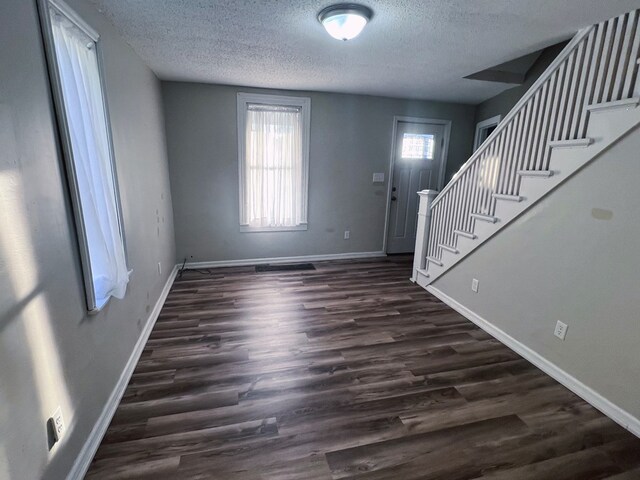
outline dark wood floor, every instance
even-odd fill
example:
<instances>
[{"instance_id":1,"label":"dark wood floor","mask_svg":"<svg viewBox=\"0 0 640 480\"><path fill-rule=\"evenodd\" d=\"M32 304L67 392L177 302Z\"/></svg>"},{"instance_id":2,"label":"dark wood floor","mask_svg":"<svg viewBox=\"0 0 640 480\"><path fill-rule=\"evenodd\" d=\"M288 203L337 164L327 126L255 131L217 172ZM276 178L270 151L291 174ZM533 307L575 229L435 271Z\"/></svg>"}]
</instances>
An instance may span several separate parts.
<instances>
[{"instance_id":1,"label":"dark wood floor","mask_svg":"<svg viewBox=\"0 0 640 480\"><path fill-rule=\"evenodd\" d=\"M488 479L640 479L640 441L550 378L409 280L412 259L403 256L376 260L316 263L317 271L254 274L252 267L187 272L175 283L119 407L86 478L257 479Z\"/></svg>"}]
</instances>

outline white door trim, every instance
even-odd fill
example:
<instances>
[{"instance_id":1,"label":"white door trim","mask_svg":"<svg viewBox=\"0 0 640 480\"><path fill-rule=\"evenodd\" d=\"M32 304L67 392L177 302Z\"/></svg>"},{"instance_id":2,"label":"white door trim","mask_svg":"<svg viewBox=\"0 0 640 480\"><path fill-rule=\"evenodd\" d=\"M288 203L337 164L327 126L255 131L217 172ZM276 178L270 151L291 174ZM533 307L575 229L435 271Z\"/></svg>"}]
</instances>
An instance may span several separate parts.
<instances>
[{"instance_id":1,"label":"white door trim","mask_svg":"<svg viewBox=\"0 0 640 480\"><path fill-rule=\"evenodd\" d=\"M441 150L441 167L438 180L438 191L441 191L444 186L444 182L447 163L452 121L450 120L401 116L394 116L393 121L391 151L389 163L385 219L383 237L383 246L382 251L387 253L387 241L388 229L390 218L391 196L392 191L396 144L397 125L401 122L411 123L444 125L444 129L443 146Z\"/></svg>"},{"instance_id":2,"label":"white door trim","mask_svg":"<svg viewBox=\"0 0 640 480\"><path fill-rule=\"evenodd\" d=\"M497 126L500 122L502 118L502 115L498 115L484 120L477 123L475 133L474 140L474 144L473 151L475 152L480 146L480 134L482 130L492 126Z\"/></svg>"}]
</instances>

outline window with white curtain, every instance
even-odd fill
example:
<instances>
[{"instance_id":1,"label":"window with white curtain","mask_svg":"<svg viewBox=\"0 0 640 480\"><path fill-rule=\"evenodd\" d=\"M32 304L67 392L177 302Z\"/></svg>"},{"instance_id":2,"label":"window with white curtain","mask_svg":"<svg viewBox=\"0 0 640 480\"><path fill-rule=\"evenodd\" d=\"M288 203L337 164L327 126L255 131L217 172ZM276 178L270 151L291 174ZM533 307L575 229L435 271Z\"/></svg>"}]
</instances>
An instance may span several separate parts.
<instances>
[{"instance_id":1,"label":"window with white curtain","mask_svg":"<svg viewBox=\"0 0 640 480\"><path fill-rule=\"evenodd\" d=\"M240 189L240 231L272 231L307 230L308 145L309 141L310 98L290 97L238 93L238 134Z\"/></svg>"},{"instance_id":2,"label":"window with white curtain","mask_svg":"<svg viewBox=\"0 0 640 480\"><path fill-rule=\"evenodd\" d=\"M100 310L111 297L124 298L130 272L127 268L116 175L113 161L110 131L98 57L99 36L65 4L57 0L48 0L46 4L46 15L48 22L45 28L55 98L77 231L78 235L88 309L92 311Z\"/></svg>"}]
</instances>

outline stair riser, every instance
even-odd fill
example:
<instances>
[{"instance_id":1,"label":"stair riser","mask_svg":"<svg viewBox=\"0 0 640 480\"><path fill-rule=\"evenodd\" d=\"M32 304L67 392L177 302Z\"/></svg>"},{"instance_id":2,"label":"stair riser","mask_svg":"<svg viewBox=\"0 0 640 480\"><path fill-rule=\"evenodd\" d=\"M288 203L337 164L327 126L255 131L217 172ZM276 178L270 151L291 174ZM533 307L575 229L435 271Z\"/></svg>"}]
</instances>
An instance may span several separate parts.
<instances>
[{"instance_id":1,"label":"stair riser","mask_svg":"<svg viewBox=\"0 0 640 480\"><path fill-rule=\"evenodd\" d=\"M516 202L501 200L497 200L496 203L495 216L501 219L510 219L521 213L527 206L528 202Z\"/></svg>"},{"instance_id":2,"label":"stair riser","mask_svg":"<svg viewBox=\"0 0 640 480\"><path fill-rule=\"evenodd\" d=\"M417 273L416 283L422 287L425 288L430 283L431 279L431 273L430 273L428 278L423 272L419 271Z\"/></svg>"}]
</instances>

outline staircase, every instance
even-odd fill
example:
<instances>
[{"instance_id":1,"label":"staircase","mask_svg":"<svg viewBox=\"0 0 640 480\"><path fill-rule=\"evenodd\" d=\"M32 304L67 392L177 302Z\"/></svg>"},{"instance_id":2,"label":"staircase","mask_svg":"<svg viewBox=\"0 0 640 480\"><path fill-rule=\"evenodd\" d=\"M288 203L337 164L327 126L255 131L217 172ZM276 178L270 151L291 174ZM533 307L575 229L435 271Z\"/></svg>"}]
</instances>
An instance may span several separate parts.
<instances>
[{"instance_id":1,"label":"staircase","mask_svg":"<svg viewBox=\"0 0 640 480\"><path fill-rule=\"evenodd\" d=\"M481 146L461 168L441 192L427 191L420 192L420 205L413 276L412 280L425 287L494 235L640 123L640 78L638 74L640 49L640 10L636 10L601 23L582 29L572 40Z\"/></svg>"}]
</instances>

